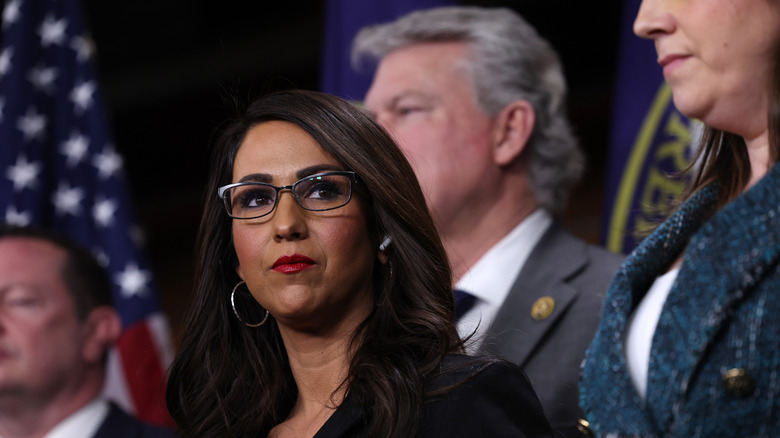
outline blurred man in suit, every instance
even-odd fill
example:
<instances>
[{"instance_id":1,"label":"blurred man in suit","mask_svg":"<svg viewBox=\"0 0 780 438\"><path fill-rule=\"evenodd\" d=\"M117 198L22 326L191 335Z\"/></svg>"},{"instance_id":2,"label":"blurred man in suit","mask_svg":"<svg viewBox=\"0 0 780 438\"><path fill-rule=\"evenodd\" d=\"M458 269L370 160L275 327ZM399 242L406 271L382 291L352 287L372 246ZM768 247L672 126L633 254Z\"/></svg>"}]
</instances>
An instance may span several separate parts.
<instances>
[{"instance_id":1,"label":"blurred man in suit","mask_svg":"<svg viewBox=\"0 0 780 438\"><path fill-rule=\"evenodd\" d=\"M170 431L144 424L130 417L115 405L101 397L104 381L107 352L120 335L121 327L119 316L111 304L110 284L105 272L89 253L70 241L29 228L1 227L0 232L0 434L3 438L32 437L62 438L73 437L119 438L166 437L173 436Z\"/></svg>"},{"instance_id":2,"label":"blurred man in suit","mask_svg":"<svg viewBox=\"0 0 780 438\"><path fill-rule=\"evenodd\" d=\"M522 18L510 10L469 7L450 7L412 13L392 23L364 28L353 42L353 60L357 68L366 57L380 62L365 100L366 107L397 140L414 167L448 252L456 282L456 303L465 291L470 307L457 322L463 337L475 332L470 351L498 354L523 366L537 391L551 424L569 436L577 436L580 416L577 385L581 362L598 324L604 293L622 258L575 238L560 225L553 215L563 209L570 191L581 176L585 162L565 116L565 81L557 54Z\"/></svg>"}]
</instances>

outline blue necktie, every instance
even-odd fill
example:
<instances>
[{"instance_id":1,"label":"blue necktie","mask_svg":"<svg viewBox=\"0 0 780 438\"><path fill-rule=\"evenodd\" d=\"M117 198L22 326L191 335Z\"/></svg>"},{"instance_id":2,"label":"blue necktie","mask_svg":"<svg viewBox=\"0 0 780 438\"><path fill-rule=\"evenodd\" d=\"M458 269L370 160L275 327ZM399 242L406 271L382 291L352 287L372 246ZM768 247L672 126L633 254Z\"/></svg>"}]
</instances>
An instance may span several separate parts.
<instances>
[{"instance_id":1,"label":"blue necktie","mask_svg":"<svg viewBox=\"0 0 780 438\"><path fill-rule=\"evenodd\" d=\"M458 320L466 313L471 309L476 302L476 297L465 291L457 289L453 290L455 302L455 311L456 321Z\"/></svg>"}]
</instances>

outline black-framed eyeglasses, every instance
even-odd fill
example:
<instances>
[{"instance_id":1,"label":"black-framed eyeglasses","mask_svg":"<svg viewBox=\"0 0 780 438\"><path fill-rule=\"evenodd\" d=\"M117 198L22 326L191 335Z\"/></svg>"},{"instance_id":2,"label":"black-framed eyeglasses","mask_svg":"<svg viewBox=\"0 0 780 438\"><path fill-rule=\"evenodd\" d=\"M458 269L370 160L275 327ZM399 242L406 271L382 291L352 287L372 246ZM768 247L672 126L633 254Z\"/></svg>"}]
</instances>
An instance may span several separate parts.
<instances>
[{"instance_id":1,"label":"black-framed eyeglasses","mask_svg":"<svg viewBox=\"0 0 780 438\"><path fill-rule=\"evenodd\" d=\"M242 182L225 185L218 189L218 195L223 201L229 216L235 219L255 219L269 214L274 210L279 198L279 192L283 190L290 190L295 200L301 208L311 211L325 211L340 208L351 201L353 186L357 179L355 171L331 171L308 176L290 185L279 187L270 184L259 182Z\"/></svg>"}]
</instances>

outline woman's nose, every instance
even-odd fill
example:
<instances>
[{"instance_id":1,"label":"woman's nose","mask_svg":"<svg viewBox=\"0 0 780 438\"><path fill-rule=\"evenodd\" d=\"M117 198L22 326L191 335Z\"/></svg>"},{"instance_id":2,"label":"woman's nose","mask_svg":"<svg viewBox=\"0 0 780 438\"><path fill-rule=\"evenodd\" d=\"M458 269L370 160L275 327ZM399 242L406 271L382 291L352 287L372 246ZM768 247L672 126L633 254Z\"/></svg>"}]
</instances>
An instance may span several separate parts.
<instances>
[{"instance_id":1,"label":"woman's nose","mask_svg":"<svg viewBox=\"0 0 780 438\"><path fill-rule=\"evenodd\" d=\"M643 0L641 4L633 25L633 29L635 34L640 37L650 39L654 39L662 35L671 33L675 30L676 24L676 20L674 15L668 6L668 0Z\"/></svg>"},{"instance_id":2,"label":"woman's nose","mask_svg":"<svg viewBox=\"0 0 780 438\"><path fill-rule=\"evenodd\" d=\"M305 237L307 232L304 211L298 204L290 190L284 190L279 192L276 208L272 218L273 229L276 240L281 240L300 239Z\"/></svg>"}]
</instances>

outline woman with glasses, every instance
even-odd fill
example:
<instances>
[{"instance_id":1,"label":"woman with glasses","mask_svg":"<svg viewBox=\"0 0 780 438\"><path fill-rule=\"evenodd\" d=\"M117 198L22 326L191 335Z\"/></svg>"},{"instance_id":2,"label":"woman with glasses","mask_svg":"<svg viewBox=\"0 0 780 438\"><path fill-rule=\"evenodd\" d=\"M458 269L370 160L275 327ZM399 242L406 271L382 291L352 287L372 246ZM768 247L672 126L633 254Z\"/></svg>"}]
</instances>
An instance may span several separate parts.
<instances>
[{"instance_id":1,"label":"woman with glasses","mask_svg":"<svg viewBox=\"0 0 780 438\"><path fill-rule=\"evenodd\" d=\"M780 167L777 163L780 146L780 3L772 0L643 0L634 24L636 35L654 40L660 66L671 89L675 106L689 117L700 119L706 125L698 147L691 187L681 207L649 236L627 259L610 286L599 329L588 352L581 382L581 403L596 437L780 437Z\"/></svg>"},{"instance_id":2,"label":"woman with glasses","mask_svg":"<svg viewBox=\"0 0 780 438\"><path fill-rule=\"evenodd\" d=\"M462 356L462 343L456 334L449 265L411 167L388 135L363 112L339 98L315 92L289 91L270 95L251 104L244 114L228 124L217 141L198 241L196 296L182 343L170 373L166 402L184 437L272 437L553 436L529 381L517 367L504 361Z\"/></svg>"}]
</instances>

